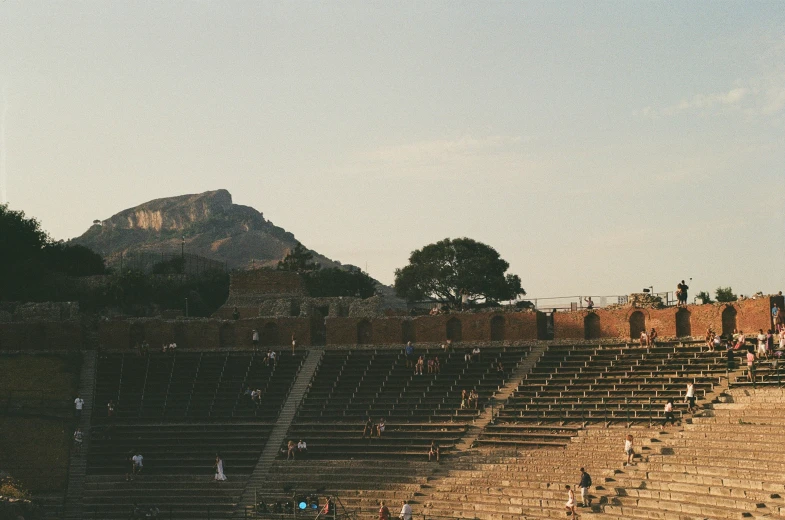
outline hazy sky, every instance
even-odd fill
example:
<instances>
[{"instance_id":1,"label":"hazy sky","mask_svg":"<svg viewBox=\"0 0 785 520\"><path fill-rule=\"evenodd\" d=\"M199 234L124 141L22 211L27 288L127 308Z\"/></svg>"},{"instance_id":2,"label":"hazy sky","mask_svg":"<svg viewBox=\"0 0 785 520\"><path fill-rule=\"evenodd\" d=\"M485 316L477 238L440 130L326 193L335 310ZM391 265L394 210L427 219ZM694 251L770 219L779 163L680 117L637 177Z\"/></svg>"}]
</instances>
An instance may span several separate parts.
<instances>
[{"instance_id":1,"label":"hazy sky","mask_svg":"<svg viewBox=\"0 0 785 520\"><path fill-rule=\"evenodd\" d=\"M730 284L738 293L785 290L785 3L773 2L436 2L169 2L149 1L56 2L5 0L0 3L0 198L36 217L55 238L78 237L92 222L151 199L226 187L240 204L253 206L315 250L342 262L357 264L387 284L412 250L445 237L467 236L491 244L508 260L530 295L624 294L652 285L657 290L673 290L679 279L693 277L692 293Z\"/></svg>"}]
</instances>

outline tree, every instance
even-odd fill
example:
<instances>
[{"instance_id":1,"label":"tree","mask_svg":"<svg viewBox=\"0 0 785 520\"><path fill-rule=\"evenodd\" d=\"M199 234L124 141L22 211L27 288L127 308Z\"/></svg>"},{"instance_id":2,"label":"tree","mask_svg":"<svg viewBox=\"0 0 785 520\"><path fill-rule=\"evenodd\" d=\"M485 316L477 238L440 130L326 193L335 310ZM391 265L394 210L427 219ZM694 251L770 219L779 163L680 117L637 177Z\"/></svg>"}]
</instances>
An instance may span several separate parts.
<instances>
[{"instance_id":1,"label":"tree","mask_svg":"<svg viewBox=\"0 0 785 520\"><path fill-rule=\"evenodd\" d=\"M279 270L298 272L306 272L319 270L320 264L312 262L314 255L298 242L295 247L291 250L283 260L279 261L277 268Z\"/></svg>"},{"instance_id":2,"label":"tree","mask_svg":"<svg viewBox=\"0 0 785 520\"><path fill-rule=\"evenodd\" d=\"M354 296L362 298L367 298L375 294L376 281L357 267L342 268L332 268L315 270L305 274L305 282L309 294L314 297L327 297Z\"/></svg>"},{"instance_id":3,"label":"tree","mask_svg":"<svg viewBox=\"0 0 785 520\"><path fill-rule=\"evenodd\" d=\"M703 304L708 304L713 303L710 294L706 291L700 291L696 296L697 299L702 301Z\"/></svg>"},{"instance_id":4,"label":"tree","mask_svg":"<svg viewBox=\"0 0 785 520\"><path fill-rule=\"evenodd\" d=\"M413 251L409 259L409 265L395 271L395 290L398 295L410 301L414 301L426 298L434 298L457 304L461 301L462 293L466 293L470 302L480 299L495 301L511 299L526 294L517 275L505 274L510 265L492 247L468 238L460 238L453 240L449 238Z\"/></svg>"},{"instance_id":5,"label":"tree","mask_svg":"<svg viewBox=\"0 0 785 520\"><path fill-rule=\"evenodd\" d=\"M715 296L717 301L722 303L727 302L732 302L737 300L737 296L732 292L732 287L718 287L715 292Z\"/></svg>"}]
</instances>

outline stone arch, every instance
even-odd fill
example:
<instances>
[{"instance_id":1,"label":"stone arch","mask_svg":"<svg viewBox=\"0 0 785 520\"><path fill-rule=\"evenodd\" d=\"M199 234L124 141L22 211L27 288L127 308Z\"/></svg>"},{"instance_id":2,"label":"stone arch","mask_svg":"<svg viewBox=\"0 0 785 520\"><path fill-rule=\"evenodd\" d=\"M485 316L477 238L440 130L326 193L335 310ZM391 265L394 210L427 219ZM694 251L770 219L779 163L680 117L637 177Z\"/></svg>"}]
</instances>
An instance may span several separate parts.
<instances>
[{"instance_id":1,"label":"stone arch","mask_svg":"<svg viewBox=\"0 0 785 520\"><path fill-rule=\"evenodd\" d=\"M131 324L129 331L129 346L134 348L137 344L141 344L145 338L145 332L143 324L139 322L135 322Z\"/></svg>"},{"instance_id":2,"label":"stone arch","mask_svg":"<svg viewBox=\"0 0 785 520\"><path fill-rule=\"evenodd\" d=\"M676 336L681 338L682 337L688 337L692 335L691 330L691 312L684 308L682 308L677 311L675 315L676 327Z\"/></svg>"},{"instance_id":3,"label":"stone arch","mask_svg":"<svg viewBox=\"0 0 785 520\"><path fill-rule=\"evenodd\" d=\"M641 333L646 331L645 314L641 311L636 311L629 315L630 337L633 340L640 338Z\"/></svg>"},{"instance_id":4,"label":"stone arch","mask_svg":"<svg viewBox=\"0 0 785 520\"><path fill-rule=\"evenodd\" d=\"M601 325L600 318L595 312L589 312L584 318L584 335L586 340L597 339L601 338Z\"/></svg>"},{"instance_id":5,"label":"stone arch","mask_svg":"<svg viewBox=\"0 0 785 520\"><path fill-rule=\"evenodd\" d=\"M411 320L403 320L401 325L402 333L402 342L405 343L411 341L413 344L416 340L416 336L414 322Z\"/></svg>"},{"instance_id":6,"label":"stone arch","mask_svg":"<svg viewBox=\"0 0 785 520\"><path fill-rule=\"evenodd\" d=\"M365 318L358 323L357 328L357 344L368 344L372 343L372 325L370 321Z\"/></svg>"},{"instance_id":7,"label":"stone arch","mask_svg":"<svg viewBox=\"0 0 785 520\"><path fill-rule=\"evenodd\" d=\"M233 325L229 323L222 323L219 329L219 348L233 348L235 345L235 331Z\"/></svg>"},{"instance_id":8,"label":"stone arch","mask_svg":"<svg viewBox=\"0 0 785 520\"><path fill-rule=\"evenodd\" d=\"M277 323L273 322L269 322L264 325L262 332L262 339L263 345L268 347L277 346L279 343L279 333Z\"/></svg>"},{"instance_id":9,"label":"stone arch","mask_svg":"<svg viewBox=\"0 0 785 520\"><path fill-rule=\"evenodd\" d=\"M491 319L490 324L490 337L491 341L503 341L505 338L505 321L504 316L500 315L496 315Z\"/></svg>"},{"instance_id":10,"label":"stone arch","mask_svg":"<svg viewBox=\"0 0 785 520\"><path fill-rule=\"evenodd\" d=\"M735 306L729 305L723 309L721 317L722 321L722 334L726 336L730 336L737 328L737 312Z\"/></svg>"},{"instance_id":11,"label":"stone arch","mask_svg":"<svg viewBox=\"0 0 785 520\"><path fill-rule=\"evenodd\" d=\"M446 338L452 341L462 341L462 326L461 321L457 318L453 317L448 320L446 324Z\"/></svg>"}]
</instances>

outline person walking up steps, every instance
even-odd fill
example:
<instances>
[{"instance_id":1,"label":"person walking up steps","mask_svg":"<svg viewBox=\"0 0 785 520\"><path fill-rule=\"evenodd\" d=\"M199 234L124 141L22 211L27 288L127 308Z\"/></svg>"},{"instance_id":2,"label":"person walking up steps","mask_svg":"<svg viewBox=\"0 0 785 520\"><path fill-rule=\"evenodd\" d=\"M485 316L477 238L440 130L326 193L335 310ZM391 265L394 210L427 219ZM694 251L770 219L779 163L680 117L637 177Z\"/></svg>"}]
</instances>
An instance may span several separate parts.
<instances>
[{"instance_id":1,"label":"person walking up steps","mask_svg":"<svg viewBox=\"0 0 785 520\"><path fill-rule=\"evenodd\" d=\"M675 416L673 410L673 400L669 399L665 405L664 408L665 417L661 426L661 429L664 429L668 421L670 420L672 425L676 426Z\"/></svg>"},{"instance_id":2,"label":"person walking up steps","mask_svg":"<svg viewBox=\"0 0 785 520\"><path fill-rule=\"evenodd\" d=\"M581 507L591 507L591 497L589 493L589 489L592 484L591 476L585 471L585 468L580 468L581 476L579 485L581 492Z\"/></svg>"},{"instance_id":3,"label":"person walking up steps","mask_svg":"<svg viewBox=\"0 0 785 520\"><path fill-rule=\"evenodd\" d=\"M566 488L568 495L568 501L564 504L569 516L571 513L571 519L575 520L578 518L576 507L575 497L574 492L567 484Z\"/></svg>"},{"instance_id":4,"label":"person walking up steps","mask_svg":"<svg viewBox=\"0 0 785 520\"><path fill-rule=\"evenodd\" d=\"M632 461L634 456L633 441L633 436L630 434L628 434L625 439L625 443L624 450L627 458L625 466L629 466L632 465Z\"/></svg>"}]
</instances>

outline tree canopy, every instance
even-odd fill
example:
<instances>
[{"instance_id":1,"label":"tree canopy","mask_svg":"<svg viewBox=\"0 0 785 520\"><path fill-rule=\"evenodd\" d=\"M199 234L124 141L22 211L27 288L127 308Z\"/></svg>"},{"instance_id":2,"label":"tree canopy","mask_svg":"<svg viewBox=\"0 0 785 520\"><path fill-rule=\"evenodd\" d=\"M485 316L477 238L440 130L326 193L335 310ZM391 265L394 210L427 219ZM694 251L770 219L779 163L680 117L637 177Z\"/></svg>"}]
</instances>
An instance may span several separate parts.
<instances>
[{"instance_id":1,"label":"tree canopy","mask_svg":"<svg viewBox=\"0 0 785 520\"><path fill-rule=\"evenodd\" d=\"M398 296L414 301L429 298L443 300L455 304L461 302L462 294L466 294L470 303L482 299L489 301L507 300L526 294L517 275L505 273L510 266L493 247L468 238L447 239L431 244L411 253L408 265L395 271L395 289Z\"/></svg>"},{"instance_id":2,"label":"tree canopy","mask_svg":"<svg viewBox=\"0 0 785 520\"><path fill-rule=\"evenodd\" d=\"M47 299L55 297L52 278L56 275L82 276L105 273L103 258L86 247L76 245L72 246L53 241L47 233L41 229L39 221L34 218L27 218L23 211L10 210L6 203L0 206L0 276L0 299L9 300L20 299L24 300Z\"/></svg>"},{"instance_id":3,"label":"tree canopy","mask_svg":"<svg viewBox=\"0 0 785 520\"><path fill-rule=\"evenodd\" d=\"M344 269L335 267L322 269L320 264L313 262L313 254L302 245L298 243L277 266L278 270L298 272L302 275L309 295L315 297L329 297L352 296L366 298L375 295L376 281L359 268L350 266Z\"/></svg>"},{"instance_id":4,"label":"tree canopy","mask_svg":"<svg viewBox=\"0 0 785 520\"><path fill-rule=\"evenodd\" d=\"M718 287L715 291L715 295L717 302L732 302L738 300L737 295L734 294L731 287Z\"/></svg>"}]
</instances>

